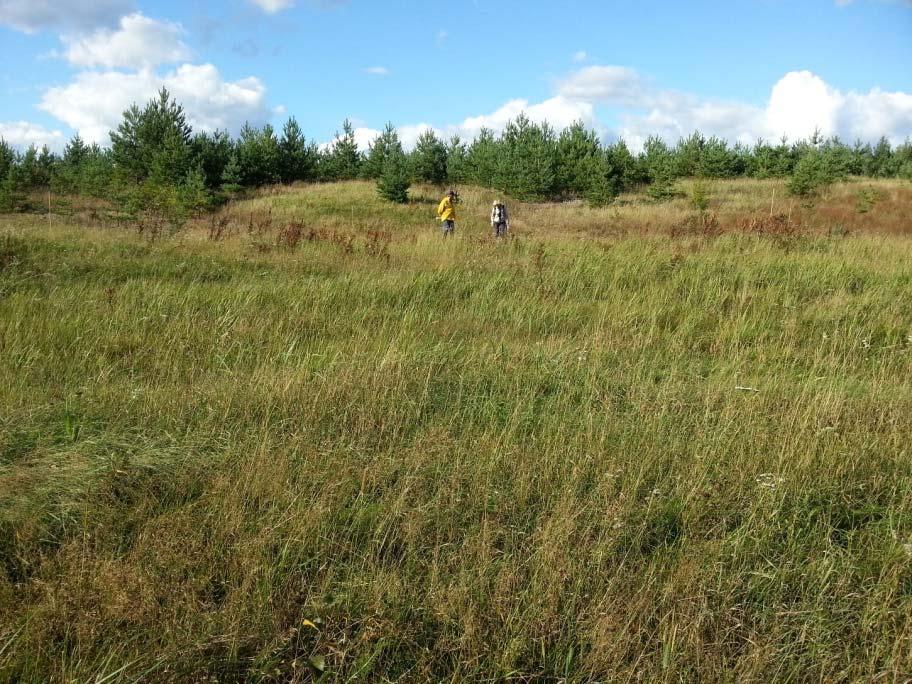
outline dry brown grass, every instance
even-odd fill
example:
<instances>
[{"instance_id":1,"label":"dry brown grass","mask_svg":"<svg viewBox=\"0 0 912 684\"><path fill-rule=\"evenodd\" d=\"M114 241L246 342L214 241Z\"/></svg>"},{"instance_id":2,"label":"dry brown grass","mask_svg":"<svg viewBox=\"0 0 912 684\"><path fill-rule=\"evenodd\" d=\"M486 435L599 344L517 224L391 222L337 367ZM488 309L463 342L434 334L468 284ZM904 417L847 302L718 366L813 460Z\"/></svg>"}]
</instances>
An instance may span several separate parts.
<instances>
[{"instance_id":1,"label":"dry brown grass","mask_svg":"<svg viewBox=\"0 0 912 684\"><path fill-rule=\"evenodd\" d=\"M192 682L427 681L902 682L912 673L912 427L911 241L899 215L910 203L909 187L887 182L846 184L806 207L779 197L776 182L715 184L710 209L701 215L684 198L659 206L631 196L610 208L513 204L516 236L498 243L486 225L492 192L464 188L458 236L445 242L431 220L437 190L418 187L412 205L382 204L369 183L275 189L199 221L178 237L151 243L132 231L99 229L32 216L0 218L0 682Z\"/></svg>"}]
</instances>

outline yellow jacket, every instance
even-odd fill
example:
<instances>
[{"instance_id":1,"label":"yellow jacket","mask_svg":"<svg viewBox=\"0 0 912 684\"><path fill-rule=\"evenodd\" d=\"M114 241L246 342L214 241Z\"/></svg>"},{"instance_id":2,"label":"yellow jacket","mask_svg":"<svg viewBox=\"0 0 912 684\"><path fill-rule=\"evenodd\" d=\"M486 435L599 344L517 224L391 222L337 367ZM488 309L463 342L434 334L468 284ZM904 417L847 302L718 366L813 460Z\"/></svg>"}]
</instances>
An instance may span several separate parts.
<instances>
[{"instance_id":1,"label":"yellow jacket","mask_svg":"<svg viewBox=\"0 0 912 684\"><path fill-rule=\"evenodd\" d=\"M437 216L440 221L456 221L456 212L454 204L451 197L448 194L439 204L437 210Z\"/></svg>"}]
</instances>

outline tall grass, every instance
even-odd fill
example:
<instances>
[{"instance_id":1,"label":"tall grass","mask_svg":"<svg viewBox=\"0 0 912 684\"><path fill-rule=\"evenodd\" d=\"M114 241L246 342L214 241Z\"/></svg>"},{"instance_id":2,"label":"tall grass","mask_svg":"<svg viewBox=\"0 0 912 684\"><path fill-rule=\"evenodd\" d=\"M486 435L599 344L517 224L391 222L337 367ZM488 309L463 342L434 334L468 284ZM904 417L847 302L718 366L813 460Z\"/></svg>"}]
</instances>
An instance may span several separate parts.
<instances>
[{"instance_id":1,"label":"tall grass","mask_svg":"<svg viewBox=\"0 0 912 684\"><path fill-rule=\"evenodd\" d=\"M713 190L719 233L668 237L688 206L632 203L599 212L576 206L516 206L517 239L500 243L486 237L487 193L466 189L458 238L444 243L427 219L433 194L402 208L382 205L362 184L291 189L232 206L219 236L205 225L154 245L124 231L0 216L0 625L0 678L9 681L558 681L902 681L912 673L912 297L912 244L892 212L912 201L908 187L883 185L884 198L845 230L828 230L829 212L849 212L855 188L838 188L829 200L793 210L800 229L784 236L736 229L740 221L788 211L770 204L771 184L739 184ZM301 229L292 246L286 226L293 220ZM653 228L630 229L635 212Z\"/></svg>"}]
</instances>

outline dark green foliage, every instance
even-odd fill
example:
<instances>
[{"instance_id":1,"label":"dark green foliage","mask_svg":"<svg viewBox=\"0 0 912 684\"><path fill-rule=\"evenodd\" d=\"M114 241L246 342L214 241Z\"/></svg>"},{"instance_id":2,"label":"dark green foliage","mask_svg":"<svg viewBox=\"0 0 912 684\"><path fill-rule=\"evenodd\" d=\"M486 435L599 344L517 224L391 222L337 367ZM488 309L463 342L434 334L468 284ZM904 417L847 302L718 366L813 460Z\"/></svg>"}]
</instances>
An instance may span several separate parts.
<instances>
[{"instance_id":1,"label":"dark green foliage","mask_svg":"<svg viewBox=\"0 0 912 684\"><path fill-rule=\"evenodd\" d=\"M869 174L874 177L889 177L895 174L896 170L890 144L886 137L881 137L878 143L873 150L870 163Z\"/></svg>"},{"instance_id":2,"label":"dark green foliage","mask_svg":"<svg viewBox=\"0 0 912 684\"><path fill-rule=\"evenodd\" d=\"M234 145L227 131L216 131L211 134L205 132L197 133L191 140L191 154L193 161L193 165L201 168L205 181L206 187L211 190L216 190L220 187L223 174L234 149Z\"/></svg>"},{"instance_id":3,"label":"dark green foliage","mask_svg":"<svg viewBox=\"0 0 912 684\"><path fill-rule=\"evenodd\" d=\"M182 106L172 99L166 88L161 88L157 99L151 100L142 110L135 104L124 112L123 120L116 131L110 132L113 160L118 177L122 182L141 183L148 179L157 184L178 185L185 177L190 167L191 155L190 142L192 133Z\"/></svg>"},{"instance_id":4,"label":"dark green foliage","mask_svg":"<svg viewBox=\"0 0 912 684\"><path fill-rule=\"evenodd\" d=\"M221 178L221 190L227 193L237 193L243 189L243 179L241 173L241 168L237 153L232 153L226 165Z\"/></svg>"},{"instance_id":5,"label":"dark green foliage","mask_svg":"<svg viewBox=\"0 0 912 684\"><path fill-rule=\"evenodd\" d=\"M843 180L848 177L853 166L852 151L840 141L838 137L833 137L823 143L820 147L820 151L822 155L829 174L834 180Z\"/></svg>"},{"instance_id":6,"label":"dark green foliage","mask_svg":"<svg viewBox=\"0 0 912 684\"><path fill-rule=\"evenodd\" d=\"M12 166L7 172L5 176L0 179L0 212L10 212L22 209L25 198L22 188L21 174L17 166Z\"/></svg>"},{"instance_id":7,"label":"dark green foliage","mask_svg":"<svg viewBox=\"0 0 912 684\"><path fill-rule=\"evenodd\" d=\"M682 177L691 177L702 175L702 158L706 141L700 133L694 132L691 136L678 142L674 155L675 160L674 167L675 174ZM668 153L664 148L657 153L664 154ZM647 156L649 153L650 142L647 142Z\"/></svg>"},{"instance_id":8,"label":"dark green foliage","mask_svg":"<svg viewBox=\"0 0 912 684\"><path fill-rule=\"evenodd\" d=\"M280 177L280 157L279 142L271 125L267 124L261 129L257 129L248 123L242 128L237 147L238 160L243 184L249 187L257 187L278 182Z\"/></svg>"},{"instance_id":9,"label":"dark green foliage","mask_svg":"<svg viewBox=\"0 0 912 684\"><path fill-rule=\"evenodd\" d=\"M441 185L446 183L448 175L448 161L447 146L436 135L432 130L426 130L419 137L414 151L411 156L412 176L416 181Z\"/></svg>"},{"instance_id":10,"label":"dark green foliage","mask_svg":"<svg viewBox=\"0 0 912 684\"><path fill-rule=\"evenodd\" d=\"M520 199L527 200L544 200L554 196L557 185L557 143L553 131L547 124L539 125L532 122L524 115L520 115L517 119L508 123L499 144L499 152L497 158L495 186Z\"/></svg>"},{"instance_id":11,"label":"dark green foliage","mask_svg":"<svg viewBox=\"0 0 912 684\"><path fill-rule=\"evenodd\" d=\"M78 134L66 145L62 158L52 161L50 180L50 189L57 194L78 194L102 198L109 196L113 181L114 169L111 151L97 145L87 146Z\"/></svg>"},{"instance_id":12,"label":"dark green foliage","mask_svg":"<svg viewBox=\"0 0 912 684\"><path fill-rule=\"evenodd\" d=\"M193 207L187 204L189 197L183 186L169 183L162 183L150 178L140 183L119 186L116 198L122 218L136 226L139 232L153 240L165 234L170 234L179 230L192 212Z\"/></svg>"},{"instance_id":13,"label":"dark green foliage","mask_svg":"<svg viewBox=\"0 0 912 684\"><path fill-rule=\"evenodd\" d=\"M343 125L343 134L337 134L328 152L321 161L321 179L329 181L352 180L360 176L362 161L362 156L358 149L354 133L354 129L350 121L346 119Z\"/></svg>"},{"instance_id":14,"label":"dark green foliage","mask_svg":"<svg viewBox=\"0 0 912 684\"><path fill-rule=\"evenodd\" d=\"M110 150L101 148L98 144L93 144L78 169L76 177L76 186L79 192L94 197L103 198L108 195L114 174L114 166Z\"/></svg>"},{"instance_id":15,"label":"dark green foliage","mask_svg":"<svg viewBox=\"0 0 912 684\"><path fill-rule=\"evenodd\" d=\"M824 152L816 149L812 149L801 157L796 166L793 174L787 184L789 192L794 195L805 197L815 194L840 178L839 171L827 157Z\"/></svg>"},{"instance_id":16,"label":"dark green foliage","mask_svg":"<svg viewBox=\"0 0 912 684\"><path fill-rule=\"evenodd\" d=\"M478 135L468 148L466 159L467 169L464 180L486 187L494 186L498 168L499 143L495 138L493 132L486 128L482 128Z\"/></svg>"},{"instance_id":17,"label":"dark green foliage","mask_svg":"<svg viewBox=\"0 0 912 684\"><path fill-rule=\"evenodd\" d=\"M895 155L897 159L897 175L902 178L912 181L912 140L907 139L904 143L895 150Z\"/></svg>"},{"instance_id":18,"label":"dark green foliage","mask_svg":"<svg viewBox=\"0 0 912 684\"><path fill-rule=\"evenodd\" d=\"M388 125L382 136L383 156L382 169L377 185L379 195L390 202L403 203L408 202L409 176L408 160L404 153L395 129Z\"/></svg>"},{"instance_id":19,"label":"dark green foliage","mask_svg":"<svg viewBox=\"0 0 912 684\"><path fill-rule=\"evenodd\" d=\"M557 141L556 193L564 196L584 198L593 206L602 206L611 202L619 192L620 182L607 154L601 145L595 132L586 128L582 122L577 122L562 132Z\"/></svg>"},{"instance_id":20,"label":"dark green foliage","mask_svg":"<svg viewBox=\"0 0 912 684\"><path fill-rule=\"evenodd\" d=\"M446 178L447 182L453 185L466 182L469 177L469 171L468 148L458 135L454 135L450 140L447 146L447 157Z\"/></svg>"},{"instance_id":21,"label":"dark green foliage","mask_svg":"<svg viewBox=\"0 0 912 684\"><path fill-rule=\"evenodd\" d=\"M17 162L17 154L13 147L6 142L3 138L0 138L0 179L6 178L10 170Z\"/></svg>"},{"instance_id":22,"label":"dark green foliage","mask_svg":"<svg viewBox=\"0 0 912 684\"><path fill-rule=\"evenodd\" d=\"M674 186L676 178L676 161L673 154L664 141L657 137L653 136L646 140L643 157L643 161L650 183L647 193L651 198L657 201L663 201L673 198L677 193Z\"/></svg>"},{"instance_id":23,"label":"dark green foliage","mask_svg":"<svg viewBox=\"0 0 912 684\"><path fill-rule=\"evenodd\" d=\"M167 90L162 87L157 99L150 101L142 110L134 104L126 111L118 129L110 134L112 145L113 179L111 196L122 217L135 223L141 232L153 238L166 232L177 230L190 215L202 211L209 206L208 186L214 184L227 147L225 138L217 135L212 138L197 137L195 146L182 106L171 98ZM75 140L71 142L70 157L79 164L75 169L77 186L85 182L97 183L104 177L99 164L105 157L97 147L86 153L81 142ZM95 159L94 169L87 166L89 158Z\"/></svg>"},{"instance_id":24,"label":"dark green foliage","mask_svg":"<svg viewBox=\"0 0 912 684\"><path fill-rule=\"evenodd\" d=\"M319 153L315 143L308 143L295 118L291 117L285 124L283 128L282 138L279 142L279 174L282 182L287 183L302 181L313 181L317 179Z\"/></svg>"},{"instance_id":25,"label":"dark green foliage","mask_svg":"<svg viewBox=\"0 0 912 684\"><path fill-rule=\"evenodd\" d=\"M181 201L185 210L191 214L198 215L209 209L212 203L212 199L209 193L205 174L201 162L189 170L187 176L180 188L181 196Z\"/></svg>"},{"instance_id":26,"label":"dark green foliage","mask_svg":"<svg viewBox=\"0 0 912 684\"><path fill-rule=\"evenodd\" d=\"M18 211L26 208L26 200L25 191L28 187L29 172L27 168L31 165L26 159L30 151L34 156L34 147L30 147L25 155L20 155L8 144L0 138L0 212L7 212Z\"/></svg>"},{"instance_id":27,"label":"dark green foliage","mask_svg":"<svg viewBox=\"0 0 912 684\"><path fill-rule=\"evenodd\" d=\"M729 149L728 142L716 137L705 138L697 131L690 136L680 141L673 152L675 160L674 176L681 177L728 178L745 175L749 165L750 152L738 145Z\"/></svg>"},{"instance_id":28,"label":"dark green foliage","mask_svg":"<svg viewBox=\"0 0 912 684\"><path fill-rule=\"evenodd\" d=\"M89 153L89 149L85 144L77 132L65 147L62 160L65 165L72 167L78 167L85 159Z\"/></svg>"},{"instance_id":29,"label":"dark green foliage","mask_svg":"<svg viewBox=\"0 0 912 684\"><path fill-rule=\"evenodd\" d=\"M361 172L366 179L378 180L384 173L386 157L398 147L401 152L401 145L395 128L392 123L387 123L383 131L371 144L365 160L361 167Z\"/></svg>"},{"instance_id":30,"label":"dark green foliage","mask_svg":"<svg viewBox=\"0 0 912 684\"><path fill-rule=\"evenodd\" d=\"M776 147L771 145L762 139L758 140L750 154L751 159L752 175L758 178L768 178L772 177L779 178L785 177L791 174L797 161L797 151L794 146L789 146L786 138L782 137Z\"/></svg>"},{"instance_id":31,"label":"dark green foliage","mask_svg":"<svg viewBox=\"0 0 912 684\"><path fill-rule=\"evenodd\" d=\"M605 149L605 155L614 188L617 193L631 190L638 185L647 182L647 176L623 140L619 140Z\"/></svg>"}]
</instances>

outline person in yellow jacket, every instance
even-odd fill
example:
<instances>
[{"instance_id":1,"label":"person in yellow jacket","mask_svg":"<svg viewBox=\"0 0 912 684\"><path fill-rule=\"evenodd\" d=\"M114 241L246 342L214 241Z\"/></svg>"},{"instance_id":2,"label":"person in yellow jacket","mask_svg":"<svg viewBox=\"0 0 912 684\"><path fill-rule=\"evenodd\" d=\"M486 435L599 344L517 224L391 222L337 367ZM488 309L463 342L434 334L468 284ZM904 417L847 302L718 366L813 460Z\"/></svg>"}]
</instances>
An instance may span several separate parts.
<instances>
[{"instance_id":1,"label":"person in yellow jacket","mask_svg":"<svg viewBox=\"0 0 912 684\"><path fill-rule=\"evenodd\" d=\"M455 190L450 189L447 194L440 202L437 209L437 218L443 223L443 233L444 237L453 234L455 230L456 212L455 207L457 196Z\"/></svg>"}]
</instances>

